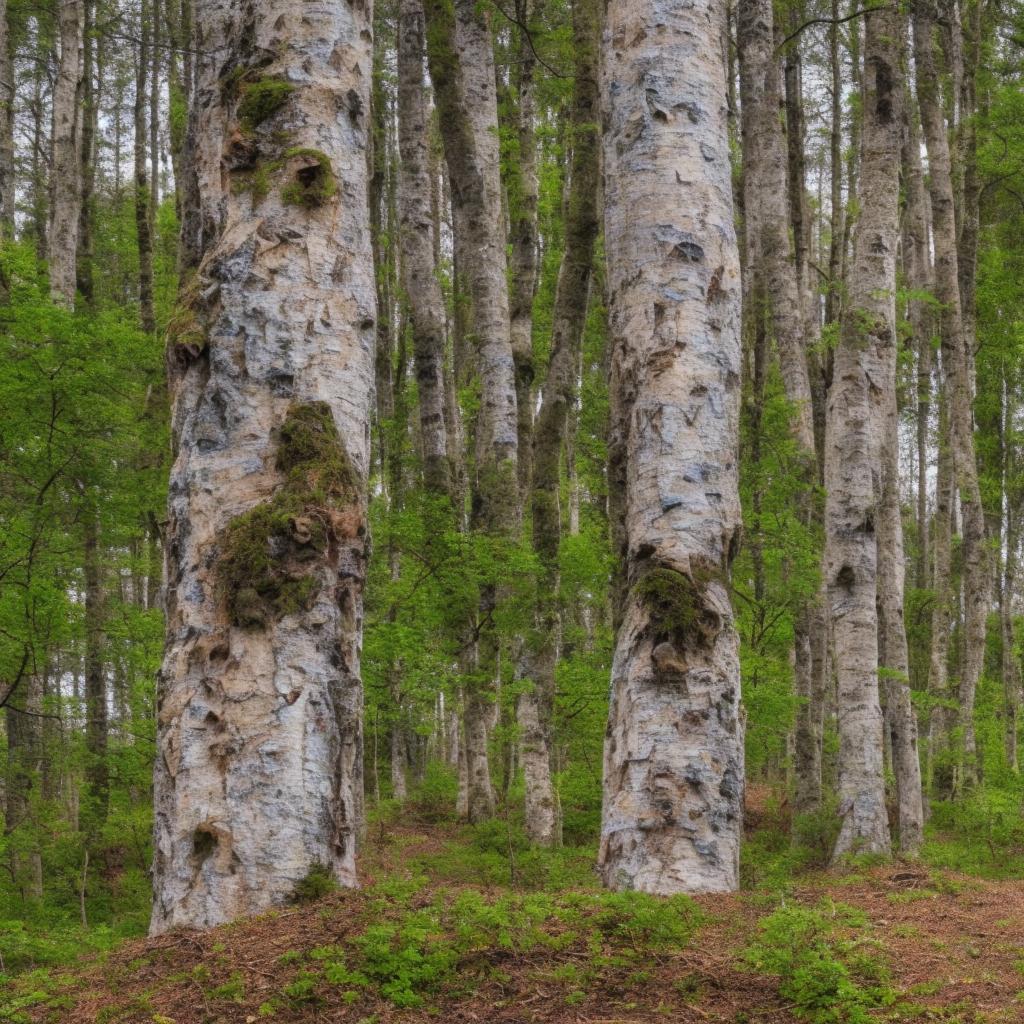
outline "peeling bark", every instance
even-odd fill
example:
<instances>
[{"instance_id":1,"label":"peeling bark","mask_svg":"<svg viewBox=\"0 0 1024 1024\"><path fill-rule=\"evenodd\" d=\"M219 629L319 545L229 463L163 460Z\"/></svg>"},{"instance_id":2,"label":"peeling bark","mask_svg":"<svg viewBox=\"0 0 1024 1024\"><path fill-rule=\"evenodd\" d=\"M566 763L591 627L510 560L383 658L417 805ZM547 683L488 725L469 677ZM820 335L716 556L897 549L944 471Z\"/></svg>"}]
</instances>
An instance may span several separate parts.
<instances>
[{"instance_id":1,"label":"peeling bark","mask_svg":"<svg viewBox=\"0 0 1024 1024\"><path fill-rule=\"evenodd\" d=\"M349 887L357 883L355 856L362 820L362 694L359 665L367 540L365 499L376 307L366 190L372 13L369 4L259 2L255 4L203 4L196 10L197 80L192 113L198 192L195 249L203 261L186 283L168 347L174 451L166 531L167 643L158 688L153 934L178 926L208 927L286 902L301 879L318 866Z\"/></svg>"},{"instance_id":2,"label":"peeling bark","mask_svg":"<svg viewBox=\"0 0 1024 1024\"><path fill-rule=\"evenodd\" d=\"M737 636L729 599L728 576L740 530L737 461L740 374L740 286L728 142L725 3L715 0L684 6L666 0L611 0L603 42L605 221L611 344L611 484L625 482L621 523L615 527L623 549L625 590L621 599L604 761L604 800L599 869L606 886L660 893L731 890L737 887L744 778Z\"/></svg>"}]
</instances>

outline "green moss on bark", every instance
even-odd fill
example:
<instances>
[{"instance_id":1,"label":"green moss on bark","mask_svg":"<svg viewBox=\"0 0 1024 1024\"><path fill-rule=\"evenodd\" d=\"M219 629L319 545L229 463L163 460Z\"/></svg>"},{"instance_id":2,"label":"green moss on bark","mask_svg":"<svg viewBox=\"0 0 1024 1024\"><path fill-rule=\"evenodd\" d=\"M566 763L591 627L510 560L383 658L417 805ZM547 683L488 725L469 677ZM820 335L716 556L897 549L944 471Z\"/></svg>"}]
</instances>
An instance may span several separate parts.
<instances>
[{"instance_id":1,"label":"green moss on bark","mask_svg":"<svg viewBox=\"0 0 1024 1024\"><path fill-rule=\"evenodd\" d=\"M301 161L301 165L295 170L293 178L282 191L282 201L290 205L298 205L310 208L322 206L337 193L337 181L329 158L320 150L304 147L295 147L286 151L284 155L284 161Z\"/></svg>"},{"instance_id":2,"label":"green moss on bark","mask_svg":"<svg viewBox=\"0 0 1024 1024\"><path fill-rule=\"evenodd\" d=\"M252 131L275 114L284 106L295 87L283 78L275 77L267 77L251 81L243 81L240 86L241 96L237 110L239 124L245 130Z\"/></svg>"},{"instance_id":3,"label":"green moss on bark","mask_svg":"<svg viewBox=\"0 0 1024 1024\"><path fill-rule=\"evenodd\" d=\"M363 480L348 457L327 402L293 404L281 428L275 466L286 477L282 486L270 499L232 519L226 530L217 567L217 584L233 624L243 628L262 628L283 617L311 607L321 589L319 570L341 530L352 526L339 511L359 505Z\"/></svg>"},{"instance_id":4,"label":"green moss on bark","mask_svg":"<svg viewBox=\"0 0 1024 1024\"><path fill-rule=\"evenodd\" d=\"M695 569L688 575L666 566L655 566L644 573L635 585L634 592L647 611L656 643L667 642L681 648L710 645L721 629L720 615L707 601L707 590L712 581L721 579L721 571L702 566Z\"/></svg>"}]
</instances>

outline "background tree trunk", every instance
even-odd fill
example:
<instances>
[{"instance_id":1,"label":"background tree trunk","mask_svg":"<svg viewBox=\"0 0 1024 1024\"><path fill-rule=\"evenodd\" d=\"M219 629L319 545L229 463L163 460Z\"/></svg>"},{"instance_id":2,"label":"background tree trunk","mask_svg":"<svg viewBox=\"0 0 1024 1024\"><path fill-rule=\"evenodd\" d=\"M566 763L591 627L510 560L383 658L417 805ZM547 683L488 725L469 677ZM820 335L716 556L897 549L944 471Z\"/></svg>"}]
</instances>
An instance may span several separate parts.
<instances>
[{"instance_id":1,"label":"background tree trunk","mask_svg":"<svg viewBox=\"0 0 1024 1024\"><path fill-rule=\"evenodd\" d=\"M76 263L81 202L81 175L79 97L82 73L82 51L84 28L84 0L65 0L58 7L58 29L60 48L57 78L53 93L52 190L48 236L48 252L51 296L55 302L68 307L74 306L76 285Z\"/></svg>"},{"instance_id":2,"label":"background tree trunk","mask_svg":"<svg viewBox=\"0 0 1024 1024\"><path fill-rule=\"evenodd\" d=\"M965 615L964 660L959 693L963 749L961 775L956 784L970 785L977 780L974 717L975 697L984 662L986 622L991 598L991 574L974 441L972 352L962 313L956 223L949 147L939 93L939 75L934 48L936 23L930 0L924 0L915 6L913 21L918 99L928 158L935 261L935 296L940 305L939 322L944 371L949 407L949 428L962 520Z\"/></svg>"},{"instance_id":3,"label":"background tree trunk","mask_svg":"<svg viewBox=\"0 0 1024 1024\"><path fill-rule=\"evenodd\" d=\"M550 359L534 431L531 505L533 545L541 567L535 612L536 646L531 655L532 685L519 697L518 710L525 784L525 828L532 842L547 846L559 843L561 834L557 797L553 783L552 732L556 674L561 634L559 554L563 520L560 499L562 455L566 444L569 414L576 401L579 353L587 312L599 218L597 202L600 175L599 104L598 74L599 18L595 0L574 0L572 12L575 71L570 129L572 148L566 200L565 247L555 292Z\"/></svg>"},{"instance_id":4,"label":"background tree trunk","mask_svg":"<svg viewBox=\"0 0 1024 1024\"><path fill-rule=\"evenodd\" d=\"M879 699L877 530L882 494L881 465L889 353L896 346L895 288L898 222L901 91L899 87L899 18L888 10L866 14L865 71L859 213L829 397L825 476L827 496L825 572L834 634L838 688L840 832L833 853L834 860L850 853L889 853L890 843L884 788L882 712Z\"/></svg>"},{"instance_id":5,"label":"background tree trunk","mask_svg":"<svg viewBox=\"0 0 1024 1024\"><path fill-rule=\"evenodd\" d=\"M426 0L428 55L451 186L456 254L470 294L469 333L475 340L481 402L475 425L475 458L472 525L487 537L512 539L520 525L517 474L518 425L514 360L511 345L505 219L502 204L494 59L489 21L483 8L472 0ZM488 728L498 664L499 640L492 618L500 596L496 584L485 582L480 603L478 666L466 688L464 705L469 819L474 822L493 816L495 806L487 748Z\"/></svg>"}]
</instances>

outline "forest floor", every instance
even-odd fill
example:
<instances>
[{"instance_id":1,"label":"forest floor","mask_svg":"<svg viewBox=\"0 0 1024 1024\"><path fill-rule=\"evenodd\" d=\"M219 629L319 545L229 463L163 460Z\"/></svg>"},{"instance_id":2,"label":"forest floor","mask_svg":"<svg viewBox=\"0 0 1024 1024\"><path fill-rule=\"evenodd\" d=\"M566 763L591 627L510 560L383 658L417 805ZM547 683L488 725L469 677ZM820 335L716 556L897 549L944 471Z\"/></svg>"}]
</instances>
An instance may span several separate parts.
<instances>
[{"instance_id":1,"label":"forest floor","mask_svg":"<svg viewBox=\"0 0 1024 1024\"><path fill-rule=\"evenodd\" d=\"M1024 1022L1024 880L987 880L920 864L857 865L841 873L804 869L781 882L775 876L735 895L660 900L603 894L589 878L593 849L538 857L517 848L499 824L484 834L406 813L371 826L361 891L306 894L308 902L205 934L181 932L133 942L60 971L33 972L0 987L0 1020L68 1024L248 1024L279 1022L549 1024L637 1024L658 1021L742 1024L862 1024L869 1021ZM778 823L756 805L749 814L753 843Z\"/></svg>"}]
</instances>

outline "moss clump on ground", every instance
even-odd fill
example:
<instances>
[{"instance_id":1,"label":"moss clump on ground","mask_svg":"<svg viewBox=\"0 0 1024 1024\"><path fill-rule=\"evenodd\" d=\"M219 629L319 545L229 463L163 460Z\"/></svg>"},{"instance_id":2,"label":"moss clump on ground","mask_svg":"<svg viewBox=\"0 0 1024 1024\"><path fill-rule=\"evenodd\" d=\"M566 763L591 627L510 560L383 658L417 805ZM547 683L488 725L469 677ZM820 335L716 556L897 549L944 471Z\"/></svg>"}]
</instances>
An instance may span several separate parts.
<instances>
[{"instance_id":1,"label":"moss clump on ground","mask_svg":"<svg viewBox=\"0 0 1024 1024\"><path fill-rule=\"evenodd\" d=\"M266 501L234 518L227 528L217 568L218 585L234 625L246 628L261 628L283 616L310 608L319 591L320 582L316 570L334 537L334 509L358 501L362 482L343 447L329 404L322 402L293 404L281 428L275 467L285 476L285 484Z\"/></svg>"},{"instance_id":2,"label":"moss clump on ground","mask_svg":"<svg viewBox=\"0 0 1024 1024\"><path fill-rule=\"evenodd\" d=\"M648 611L656 642L671 642L681 646L708 644L720 628L719 615L706 603L705 592L709 583L721 574L706 568L693 569L691 576L661 565L647 570L635 585L635 593Z\"/></svg>"},{"instance_id":3,"label":"moss clump on ground","mask_svg":"<svg viewBox=\"0 0 1024 1024\"><path fill-rule=\"evenodd\" d=\"M285 151L284 160L303 160L303 165L296 170L293 180L282 191L282 200L287 204L315 208L323 205L337 193L337 181L329 158L322 151L312 148L296 147Z\"/></svg>"},{"instance_id":4,"label":"moss clump on ground","mask_svg":"<svg viewBox=\"0 0 1024 1024\"><path fill-rule=\"evenodd\" d=\"M268 77L241 84L241 96L237 111L238 121L242 128L251 131L270 118L282 108L296 87L284 79L276 77Z\"/></svg>"}]
</instances>

